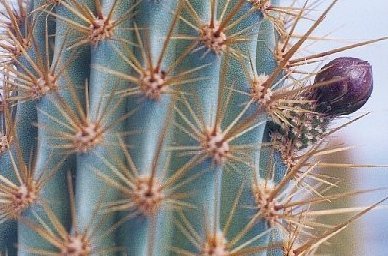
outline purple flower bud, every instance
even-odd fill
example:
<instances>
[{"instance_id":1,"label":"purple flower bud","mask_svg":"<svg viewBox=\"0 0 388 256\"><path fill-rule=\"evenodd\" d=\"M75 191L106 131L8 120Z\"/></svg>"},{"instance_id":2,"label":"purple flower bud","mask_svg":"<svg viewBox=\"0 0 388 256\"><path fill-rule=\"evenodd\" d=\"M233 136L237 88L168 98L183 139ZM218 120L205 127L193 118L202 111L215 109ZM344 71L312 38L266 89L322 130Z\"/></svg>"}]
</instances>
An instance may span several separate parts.
<instances>
[{"instance_id":1,"label":"purple flower bud","mask_svg":"<svg viewBox=\"0 0 388 256\"><path fill-rule=\"evenodd\" d=\"M331 80L336 80L328 85L324 85L314 90L314 97L317 101L317 112L333 116L338 115L344 115L352 113L359 109L366 103L372 92L373 88L372 68L369 63L358 58L342 57L333 60L323 67L320 72L316 75L314 83L318 83L327 82Z\"/></svg>"}]
</instances>

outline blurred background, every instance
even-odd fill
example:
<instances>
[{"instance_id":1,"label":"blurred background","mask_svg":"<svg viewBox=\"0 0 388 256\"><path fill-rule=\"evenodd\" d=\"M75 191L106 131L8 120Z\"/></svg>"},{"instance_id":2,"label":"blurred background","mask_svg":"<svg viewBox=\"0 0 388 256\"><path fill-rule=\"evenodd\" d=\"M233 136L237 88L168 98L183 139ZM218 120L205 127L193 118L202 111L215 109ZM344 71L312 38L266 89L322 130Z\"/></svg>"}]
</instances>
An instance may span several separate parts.
<instances>
[{"instance_id":1,"label":"blurred background","mask_svg":"<svg viewBox=\"0 0 388 256\"><path fill-rule=\"evenodd\" d=\"M340 56L347 56L356 57L366 60L373 66L374 80L374 91L368 103L352 116L355 117L367 112L371 113L355 123L336 133L333 139L340 143L356 147L347 153L336 154L336 159L331 159L332 162L344 162L358 164L388 165L388 40L348 51L329 57L326 62ZM314 43L309 49L317 52L369 39L388 36L388 1L382 0L339 0L337 4L317 30L315 35L324 35L332 33L328 36L334 40ZM368 213L361 219L355 222L346 230L330 240L331 245L323 248L320 252L335 255L348 256L352 255L361 256L367 255L384 256L388 255L388 208L381 208ZM388 187L388 167L376 167L374 168L359 168L348 170L337 170L333 169L327 171L345 180L340 184L344 191ZM388 196L388 189L367 194L350 199L345 199L336 203L335 207L368 206ZM324 0L318 9L323 10L332 0ZM331 220L337 223L341 220L336 216ZM343 220L353 214L341 216Z\"/></svg>"}]
</instances>

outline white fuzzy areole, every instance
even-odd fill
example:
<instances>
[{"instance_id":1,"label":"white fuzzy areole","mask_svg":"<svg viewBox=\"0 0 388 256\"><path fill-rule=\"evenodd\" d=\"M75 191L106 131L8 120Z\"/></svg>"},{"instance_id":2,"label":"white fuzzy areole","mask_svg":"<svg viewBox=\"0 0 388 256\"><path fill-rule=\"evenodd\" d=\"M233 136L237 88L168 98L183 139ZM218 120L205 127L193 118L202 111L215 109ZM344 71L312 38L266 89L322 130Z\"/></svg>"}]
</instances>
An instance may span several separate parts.
<instances>
[{"instance_id":1,"label":"white fuzzy areole","mask_svg":"<svg viewBox=\"0 0 388 256\"><path fill-rule=\"evenodd\" d=\"M220 29L219 24L215 22L213 27L206 25L201 28L200 41L204 46L210 50L214 51L215 53L219 54L225 51L226 49L226 43L227 37L225 33L221 30L218 29Z\"/></svg>"},{"instance_id":2,"label":"white fuzzy areole","mask_svg":"<svg viewBox=\"0 0 388 256\"><path fill-rule=\"evenodd\" d=\"M207 153L215 162L219 164L223 162L229 153L230 151L230 147L228 141L226 141L224 135L221 131L220 129L215 129L211 128L207 130L205 142L203 143L203 147L204 149Z\"/></svg>"}]
</instances>

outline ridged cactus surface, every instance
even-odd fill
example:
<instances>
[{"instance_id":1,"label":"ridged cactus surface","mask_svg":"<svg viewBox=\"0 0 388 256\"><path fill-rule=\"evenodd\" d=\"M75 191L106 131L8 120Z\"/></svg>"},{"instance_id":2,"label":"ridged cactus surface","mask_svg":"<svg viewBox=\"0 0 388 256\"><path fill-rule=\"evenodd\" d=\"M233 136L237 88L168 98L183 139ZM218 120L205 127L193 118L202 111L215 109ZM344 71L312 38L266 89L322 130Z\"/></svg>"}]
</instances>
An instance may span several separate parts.
<instances>
[{"instance_id":1,"label":"ridged cactus surface","mask_svg":"<svg viewBox=\"0 0 388 256\"><path fill-rule=\"evenodd\" d=\"M371 66L365 61L348 57L333 60L317 71L311 71L311 65L317 65L332 54L387 39L382 38L350 45L320 53L311 53L304 47L317 37L314 32L338 1L334 0L321 6L318 16L313 14L320 1L305 1L229 0L1 0L1 66L2 80L0 101L0 253L7 255L49 255L72 256L103 255L187 255L215 256L248 255L313 255L319 246L378 204L356 211L353 218L334 227L319 222L315 217L341 210L312 211L315 205L368 192L364 191L334 194L329 191L338 184L336 178L318 174L317 167L344 166L343 163L321 163L317 157L347 150L346 146L327 144L331 134L354 121L335 127L331 122L340 115L349 114L360 108L370 96L373 86ZM302 21L310 26L301 34L296 28Z\"/></svg>"}]
</instances>

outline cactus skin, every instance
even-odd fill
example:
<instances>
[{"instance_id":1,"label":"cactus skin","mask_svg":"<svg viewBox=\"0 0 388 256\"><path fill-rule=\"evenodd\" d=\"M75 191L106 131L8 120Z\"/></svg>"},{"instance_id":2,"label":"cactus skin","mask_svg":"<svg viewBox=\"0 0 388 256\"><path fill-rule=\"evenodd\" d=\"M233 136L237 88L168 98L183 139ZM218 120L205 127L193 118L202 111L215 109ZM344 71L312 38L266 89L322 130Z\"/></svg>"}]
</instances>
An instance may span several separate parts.
<instances>
[{"instance_id":1,"label":"cactus skin","mask_svg":"<svg viewBox=\"0 0 388 256\"><path fill-rule=\"evenodd\" d=\"M5 84L11 84L11 95L0 98L0 123L2 127L1 134L12 131L15 137L4 152L0 151L0 185L20 186L44 179L35 199L12 218L3 217L6 210L0 207L0 250L12 255L193 255L213 256L240 255L307 255L314 252L320 234L329 237L344 225L307 238L295 231L298 223L304 225L305 213L313 204L342 198L348 195L330 195L308 198L302 197L314 190L302 185L311 178L324 192L331 184L315 179L310 167L314 165L314 156L325 153L320 148L324 134L314 140L291 119L309 112L317 121L322 116L310 107L318 103L305 97L307 91L319 90L322 95L331 77L322 80L318 74L312 86L291 88L295 66L301 67L295 54L337 1L333 1L306 33L294 43L290 39L293 29L284 27L288 18L297 23L308 6L291 13L280 1L228 0L170 0L166 1L140 0L58 0L20 1L32 14L19 21L13 15L8 0L0 0L11 22L1 24L6 36L17 48L2 47L9 59L2 66ZM299 147L296 130L301 131L305 141ZM28 201L29 191L18 190L21 198ZM274 124L279 132L275 137ZM362 46L367 42L348 47Z\"/></svg>"}]
</instances>

